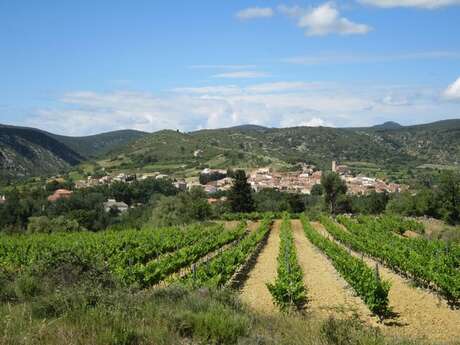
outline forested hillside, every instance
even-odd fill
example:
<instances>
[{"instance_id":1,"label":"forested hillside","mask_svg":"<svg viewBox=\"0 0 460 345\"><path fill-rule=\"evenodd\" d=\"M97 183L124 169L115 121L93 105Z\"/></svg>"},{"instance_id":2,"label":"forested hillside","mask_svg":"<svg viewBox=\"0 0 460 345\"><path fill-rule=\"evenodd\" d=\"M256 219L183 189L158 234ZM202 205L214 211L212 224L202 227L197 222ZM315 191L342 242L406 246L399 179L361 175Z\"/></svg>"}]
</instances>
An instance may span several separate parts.
<instances>
[{"instance_id":1,"label":"forested hillside","mask_svg":"<svg viewBox=\"0 0 460 345\"><path fill-rule=\"evenodd\" d=\"M382 166L403 167L427 164L456 165L460 158L460 120L448 120L430 124L413 126L402 126L392 123L366 128L338 128L314 127L271 128L249 125L223 129L203 130L186 133L171 131L160 131L144 137L119 150L114 150L109 154L110 166L114 167L121 166L127 168L140 168L150 165L154 167L166 165L188 167L207 165L217 168L236 166L240 167L289 164L301 161L328 168L331 160L374 163Z\"/></svg>"},{"instance_id":2,"label":"forested hillside","mask_svg":"<svg viewBox=\"0 0 460 345\"><path fill-rule=\"evenodd\" d=\"M271 128L249 125L221 129L203 130L186 133L169 130L163 130L151 134L130 130L118 131L83 137L65 137L34 129L8 126L0 126L0 167L2 176L17 177L44 174L52 174L89 159L98 158L103 166L114 169L148 169L156 170L171 169L192 169L209 166L214 168L272 166L281 167L300 162L315 164L322 168L329 167L331 159L343 162L366 162L393 168L415 167L423 164L456 166L460 160L460 120L447 120L429 124L410 126L401 126L395 123L389 123L367 128L296 127L288 128Z\"/></svg>"},{"instance_id":3,"label":"forested hillside","mask_svg":"<svg viewBox=\"0 0 460 345\"><path fill-rule=\"evenodd\" d=\"M0 125L0 179L20 178L30 176L55 174L88 159L99 156L111 150L121 146L144 135L145 133L131 130L111 132L87 137L69 137L56 135L37 129L21 127Z\"/></svg>"}]
</instances>

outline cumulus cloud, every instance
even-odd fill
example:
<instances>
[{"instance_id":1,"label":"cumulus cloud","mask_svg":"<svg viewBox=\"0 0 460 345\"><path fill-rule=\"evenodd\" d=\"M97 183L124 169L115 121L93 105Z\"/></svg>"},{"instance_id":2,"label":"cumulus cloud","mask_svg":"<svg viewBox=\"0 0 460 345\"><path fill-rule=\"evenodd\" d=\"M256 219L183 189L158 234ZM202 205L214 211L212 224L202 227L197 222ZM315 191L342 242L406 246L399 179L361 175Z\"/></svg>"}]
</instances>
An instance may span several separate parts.
<instances>
[{"instance_id":1,"label":"cumulus cloud","mask_svg":"<svg viewBox=\"0 0 460 345\"><path fill-rule=\"evenodd\" d=\"M457 80L450 85L448 87L444 92L443 95L446 99L451 100L460 100L460 76Z\"/></svg>"},{"instance_id":2,"label":"cumulus cloud","mask_svg":"<svg viewBox=\"0 0 460 345\"><path fill-rule=\"evenodd\" d=\"M364 4L367 4L384 8L403 7L411 7L429 9L434 9L447 6L456 5L460 5L460 0L360 0L358 1Z\"/></svg>"},{"instance_id":3,"label":"cumulus cloud","mask_svg":"<svg viewBox=\"0 0 460 345\"><path fill-rule=\"evenodd\" d=\"M252 8L247 8L240 11L236 13L236 17L240 20L248 20L258 18L268 18L273 16L274 12L271 8L267 7L264 8L260 7L250 7Z\"/></svg>"},{"instance_id":4,"label":"cumulus cloud","mask_svg":"<svg viewBox=\"0 0 460 345\"><path fill-rule=\"evenodd\" d=\"M84 135L119 129L131 128L150 132L162 129L177 129L188 131L204 128L218 128L250 123L272 127L301 126L365 126L388 120L411 122L434 121L440 113L444 118L457 116L460 110L458 102L444 101L438 97L441 91L407 86L375 85L371 84L351 85L326 82L278 81L270 83L255 83L243 86L231 84L181 87L157 93L125 91L103 92L83 91L66 93L47 108L42 108L34 112L33 116L21 124L69 135ZM460 82L456 81L446 92L450 97L458 93Z\"/></svg>"},{"instance_id":5,"label":"cumulus cloud","mask_svg":"<svg viewBox=\"0 0 460 345\"><path fill-rule=\"evenodd\" d=\"M283 13L297 19L297 26L305 30L305 35L310 36L323 36L331 34L347 35L360 34L365 34L372 30L370 26L363 24L356 23L342 16L336 6L332 2L328 2L316 7L309 9L304 9L298 6L290 7L283 5L279 6L279 10Z\"/></svg>"},{"instance_id":6,"label":"cumulus cloud","mask_svg":"<svg viewBox=\"0 0 460 345\"><path fill-rule=\"evenodd\" d=\"M236 79L241 79L262 78L267 77L270 75L269 74L265 72L255 71L237 71L233 72L229 72L217 74L213 75L213 78L217 78Z\"/></svg>"}]
</instances>

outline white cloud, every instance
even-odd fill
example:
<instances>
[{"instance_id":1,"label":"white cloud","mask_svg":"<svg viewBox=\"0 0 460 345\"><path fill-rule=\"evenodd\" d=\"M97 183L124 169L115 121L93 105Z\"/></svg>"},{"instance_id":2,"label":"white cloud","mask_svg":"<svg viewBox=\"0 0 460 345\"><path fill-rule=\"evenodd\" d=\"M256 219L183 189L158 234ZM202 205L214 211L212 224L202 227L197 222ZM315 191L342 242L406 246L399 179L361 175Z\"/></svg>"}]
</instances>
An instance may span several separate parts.
<instances>
[{"instance_id":1,"label":"white cloud","mask_svg":"<svg viewBox=\"0 0 460 345\"><path fill-rule=\"evenodd\" d=\"M310 36L322 36L332 34L348 35L357 34L365 34L372 30L370 26L363 24L356 23L346 18L341 16L339 11L335 5L331 2L327 2L315 8L307 9L303 9L297 6L293 7L284 6L284 5L279 6L279 10L286 15L297 18L297 26L305 30L305 35Z\"/></svg>"},{"instance_id":2,"label":"white cloud","mask_svg":"<svg viewBox=\"0 0 460 345\"><path fill-rule=\"evenodd\" d=\"M451 59L456 60L460 59L460 52L448 51L428 51L426 52L404 53L399 54L377 55L344 54L321 54L292 57L283 59L282 62L294 64L314 65L321 64L343 64L366 63L374 63L383 62L400 61L423 60Z\"/></svg>"},{"instance_id":3,"label":"white cloud","mask_svg":"<svg viewBox=\"0 0 460 345\"><path fill-rule=\"evenodd\" d=\"M214 69L233 70L250 69L258 67L255 65L237 65L239 64L231 65L207 64L203 64L201 65L193 65L189 66L189 68L194 69Z\"/></svg>"},{"instance_id":4,"label":"white cloud","mask_svg":"<svg viewBox=\"0 0 460 345\"><path fill-rule=\"evenodd\" d=\"M254 71L236 71L234 72L229 72L217 74L212 76L214 78L239 79L262 78L270 76L269 75L269 74L264 72Z\"/></svg>"},{"instance_id":5,"label":"white cloud","mask_svg":"<svg viewBox=\"0 0 460 345\"><path fill-rule=\"evenodd\" d=\"M240 11L236 13L236 17L241 20L246 20L258 18L268 18L273 16L274 12L271 8L253 7L249 8L247 8Z\"/></svg>"},{"instance_id":6,"label":"white cloud","mask_svg":"<svg viewBox=\"0 0 460 345\"><path fill-rule=\"evenodd\" d=\"M266 83L253 85L245 88L247 92L254 93L271 93L275 92L298 91L303 91L311 89L318 87L317 83L293 82L275 82L271 83Z\"/></svg>"},{"instance_id":7,"label":"white cloud","mask_svg":"<svg viewBox=\"0 0 460 345\"><path fill-rule=\"evenodd\" d=\"M429 9L433 9L447 6L456 5L460 5L460 0L357 0L363 4L367 4L384 8L405 7L411 7Z\"/></svg>"},{"instance_id":8,"label":"white cloud","mask_svg":"<svg viewBox=\"0 0 460 345\"><path fill-rule=\"evenodd\" d=\"M403 95L389 94L382 98L381 102L386 105L395 106L405 106L410 105L410 103L408 99Z\"/></svg>"},{"instance_id":9,"label":"white cloud","mask_svg":"<svg viewBox=\"0 0 460 345\"><path fill-rule=\"evenodd\" d=\"M202 95L211 94L228 95L237 94L241 92L240 86L232 85L220 85L216 86L194 87L185 87L175 88L170 91L180 94L191 94Z\"/></svg>"},{"instance_id":10,"label":"white cloud","mask_svg":"<svg viewBox=\"0 0 460 345\"><path fill-rule=\"evenodd\" d=\"M250 123L272 127L289 126L365 126L388 120L417 123L438 120L442 113L443 118L459 116L460 104L456 102L446 102L439 98L440 90L407 85L341 84L327 82L279 81L271 83L255 83L244 86L236 85L221 85L193 87L180 87L160 93L119 91L102 93L89 91L71 92L64 95L51 107L35 111L33 116L21 124L70 135L83 135L118 129L132 128L147 131L166 129L195 130L201 128L218 128ZM448 94L458 92L458 88L450 86Z\"/></svg>"},{"instance_id":11,"label":"white cloud","mask_svg":"<svg viewBox=\"0 0 460 345\"><path fill-rule=\"evenodd\" d=\"M333 125L332 124L319 117L311 117L310 119L306 120L302 120L302 117L305 118L302 113L299 114L300 119L297 117L291 117L287 119L284 119L282 123L279 124L283 127L297 127L301 126L314 127L330 127Z\"/></svg>"},{"instance_id":12,"label":"white cloud","mask_svg":"<svg viewBox=\"0 0 460 345\"><path fill-rule=\"evenodd\" d=\"M444 91L443 95L446 99L451 100L460 100L460 76L455 82L448 86L448 88Z\"/></svg>"}]
</instances>

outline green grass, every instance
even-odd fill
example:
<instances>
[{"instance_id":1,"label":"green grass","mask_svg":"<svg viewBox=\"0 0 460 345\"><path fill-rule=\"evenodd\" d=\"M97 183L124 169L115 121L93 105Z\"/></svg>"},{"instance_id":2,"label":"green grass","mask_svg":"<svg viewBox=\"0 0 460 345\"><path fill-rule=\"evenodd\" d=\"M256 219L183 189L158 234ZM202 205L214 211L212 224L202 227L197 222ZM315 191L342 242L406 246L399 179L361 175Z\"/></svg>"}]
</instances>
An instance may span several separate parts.
<instances>
[{"instance_id":1,"label":"green grass","mask_svg":"<svg viewBox=\"0 0 460 345\"><path fill-rule=\"evenodd\" d=\"M177 286L143 290L133 287L120 287L104 264L91 266L70 258L57 266L43 260L14 273L0 272L0 345L78 345L82 344L101 345L147 345L214 344L225 345L242 344L291 345L337 345L358 344L362 345L425 344L424 342L387 338L378 331L365 325L354 319L318 321L313 315L261 315L252 311L241 302L237 294L228 290L200 289L195 290Z\"/></svg>"},{"instance_id":2,"label":"green grass","mask_svg":"<svg viewBox=\"0 0 460 345\"><path fill-rule=\"evenodd\" d=\"M410 344L424 344L420 342L386 338L376 330L365 326L355 319L343 320L330 319L325 321L299 316L279 315L267 316L255 314L240 302L236 295L226 290L189 290L177 287L132 294L124 291L117 291L94 298L97 302L93 305L86 303L85 296L89 292L57 293L30 302L11 305L6 304L0 305L0 312L3 317L0 320L0 345L27 344L66 344L70 345L87 344L139 345L144 344L233 344L302 345L356 344L369 345Z\"/></svg>"}]
</instances>

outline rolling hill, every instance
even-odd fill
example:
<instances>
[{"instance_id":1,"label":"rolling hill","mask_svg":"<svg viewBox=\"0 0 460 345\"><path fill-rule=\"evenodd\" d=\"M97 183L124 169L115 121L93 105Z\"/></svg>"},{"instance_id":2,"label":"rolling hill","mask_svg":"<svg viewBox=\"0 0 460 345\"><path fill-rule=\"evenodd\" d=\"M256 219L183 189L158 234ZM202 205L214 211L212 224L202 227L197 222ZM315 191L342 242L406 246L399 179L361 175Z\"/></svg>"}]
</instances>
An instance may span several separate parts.
<instances>
[{"instance_id":1,"label":"rolling hill","mask_svg":"<svg viewBox=\"0 0 460 345\"><path fill-rule=\"evenodd\" d=\"M456 165L460 160L460 120L448 120L428 124L412 126L402 126L396 123L387 123L373 127L361 128L296 127L290 128L269 128L251 125L247 125L221 129L203 130L186 133L164 130L143 137L118 150L113 150L102 164L109 168L160 170L173 170L179 167L186 169L200 168L206 166L217 168L237 167L251 167L267 165L286 166L300 161L315 164L321 167L329 167L331 160L374 163L383 166L401 167L412 166L428 163L433 164Z\"/></svg>"},{"instance_id":2,"label":"rolling hill","mask_svg":"<svg viewBox=\"0 0 460 345\"><path fill-rule=\"evenodd\" d=\"M56 135L38 129L14 126L0 125L0 179L19 178L29 176L54 174L66 170L70 167L88 159L97 157L141 137L147 133L129 130L112 132L86 137L69 137Z\"/></svg>"},{"instance_id":3,"label":"rolling hill","mask_svg":"<svg viewBox=\"0 0 460 345\"><path fill-rule=\"evenodd\" d=\"M171 130L164 130L149 134L131 130L119 131L84 137L66 137L31 128L0 126L0 176L15 177L57 173L88 159L97 159L98 164L110 170L153 171L174 172L178 170L191 173L204 167L222 168L235 167L245 168L270 165L277 168L288 168L299 161L314 164L322 168L329 167L331 159L343 162L363 162L396 169L426 164L457 165L460 160L460 120L446 120L432 123L412 126L404 126L391 122L371 127L357 128L302 127L282 128L269 128L252 125L246 125L228 128L203 130L185 133Z\"/></svg>"}]
</instances>

